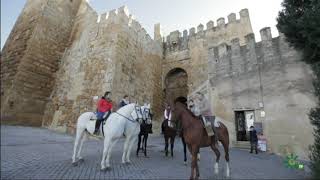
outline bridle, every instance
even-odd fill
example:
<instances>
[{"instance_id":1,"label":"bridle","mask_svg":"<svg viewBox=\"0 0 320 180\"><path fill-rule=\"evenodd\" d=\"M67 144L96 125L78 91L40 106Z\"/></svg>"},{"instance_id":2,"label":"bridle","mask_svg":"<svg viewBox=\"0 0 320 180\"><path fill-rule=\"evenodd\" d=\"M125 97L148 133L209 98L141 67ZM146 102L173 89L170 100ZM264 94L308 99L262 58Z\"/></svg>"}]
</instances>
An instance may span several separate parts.
<instances>
[{"instance_id":1,"label":"bridle","mask_svg":"<svg viewBox=\"0 0 320 180\"><path fill-rule=\"evenodd\" d=\"M144 116L144 123L147 124L152 124L152 118L150 114L150 108L148 108L146 107L143 111L142 115Z\"/></svg>"},{"instance_id":2,"label":"bridle","mask_svg":"<svg viewBox=\"0 0 320 180\"><path fill-rule=\"evenodd\" d=\"M136 123L137 121L140 125L142 121L145 121L145 119L142 113L140 112L142 111L140 106L136 105L135 104L134 110L135 108L135 112L137 116L137 118L135 119L133 118L132 113L130 113L130 117L127 117L117 112L114 112L117 114L123 117L131 122ZM138 113L139 112L141 113Z\"/></svg>"}]
</instances>

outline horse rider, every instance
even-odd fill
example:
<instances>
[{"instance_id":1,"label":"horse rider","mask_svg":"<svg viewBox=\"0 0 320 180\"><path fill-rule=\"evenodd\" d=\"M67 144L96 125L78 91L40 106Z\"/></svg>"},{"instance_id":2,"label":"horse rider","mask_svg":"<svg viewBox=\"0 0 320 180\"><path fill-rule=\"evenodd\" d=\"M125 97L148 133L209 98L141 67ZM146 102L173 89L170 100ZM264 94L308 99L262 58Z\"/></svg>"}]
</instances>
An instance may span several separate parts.
<instances>
[{"instance_id":1,"label":"horse rider","mask_svg":"<svg viewBox=\"0 0 320 180\"><path fill-rule=\"evenodd\" d=\"M120 102L118 107L119 109L124 106L129 104L130 103L129 100L129 96L128 95L124 95L122 100Z\"/></svg>"},{"instance_id":2,"label":"horse rider","mask_svg":"<svg viewBox=\"0 0 320 180\"><path fill-rule=\"evenodd\" d=\"M111 113L112 107L113 107L112 102L110 98L111 96L111 92L107 91L106 93L105 91L104 97L103 95L99 101L98 100L97 107L97 120L96 122L94 134L97 135L99 134L99 128L101 123L104 119L103 116L104 116L106 112L107 114L105 118L106 119L107 119Z\"/></svg>"},{"instance_id":3,"label":"horse rider","mask_svg":"<svg viewBox=\"0 0 320 180\"><path fill-rule=\"evenodd\" d=\"M164 126L165 122L168 122L168 126L171 126L171 121L170 123L171 119L171 109L170 105L166 104L165 110L164 113L164 118L165 120L163 122L161 128L163 134L164 130Z\"/></svg>"},{"instance_id":4,"label":"horse rider","mask_svg":"<svg viewBox=\"0 0 320 180\"><path fill-rule=\"evenodd\" d=\"M210 107L209 102L206 98L203 93L199 92L197 92L196 95L198 102L197 104L199 109L199 114L200 114L202 118L201 118L203 122L206 129L209 128L213 127L213 132L216 137L215 140L217 143L218 137L218 136L216 128L214 124L215 122L215 115L214 117ZM211 123L207 123L207 121L211 121L213 122L212 126L209 124ZM198 110L195 109L196 112L197 111ZM197 112L196 113L197 116ZM211 127L209 127L210 125Z\"/></svg>"}]
</instances>

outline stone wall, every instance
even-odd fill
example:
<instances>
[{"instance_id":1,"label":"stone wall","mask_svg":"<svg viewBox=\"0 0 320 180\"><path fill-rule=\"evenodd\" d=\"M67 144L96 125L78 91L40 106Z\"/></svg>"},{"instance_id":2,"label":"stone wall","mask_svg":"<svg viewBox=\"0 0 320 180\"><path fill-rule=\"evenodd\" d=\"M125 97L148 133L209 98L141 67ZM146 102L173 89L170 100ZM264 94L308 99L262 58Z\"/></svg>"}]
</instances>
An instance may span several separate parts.
<instances>
[{"instance_id":1,"label":"stone wall","mask_svg":"<svg viewBox=\"0 0 320 180\"><path fill-rule=\"evenodd\" d=\"M175 68L182 68L187 72L188 78L188 84L189 92L191 92L208 79L208 49L221 43L230 43L233 38L240 38L241 45L245 43L244 36L253 32L252 30L248 9L244 9L240 11L240 19L236 19L236 13L231 13L228 17L228 23L225 23L224 17L217 20L217 26L214 26L213 21L208 21L206 30L201 23L197 28L197 33L194 27L189 30L189 35L187 30L183 30L183 35L178 31L171 32L167 37L164 46L164 57L162 77L166 77L169 71ZM165 84L163 84L163 89L166 89Z\"/></svg>"},{"instance_id":2,"label":"stone wall","mask_svg":"<svg viewBox=\"0 0 320 180\"><path fill-rule=\"evenodd\" d=\"M161 106L162 94L158 93L161 85L161 59L162 51L159 43L153 41L140 24L129 15L127 8L123 7L98 16L87 3L83 3L80 7L75 24L72 37L73 43L63 56L57 76L57 81L52 96L52 100L47 106L46 115L43 120L45 126L52 128L60 127L69 132L73 132L74 130L77 118L80 114L86 111L95 111L96 107L96 101L92 99L95 95L101 97L105 91L111 91L112 95L113 103L116 109L123 95L127 94L132 102L138 101L141 104L145 102L151 103L154 113L159 116L159 106Z\"/></svg>"},{"instance_id":3,"label":"stone wall","mask_svg":"<svg viewBox=\"0 0 320 180\"><path fill-rule=\"evenodd\" d=\"M296 152L300 158L308 159L308 145L313 142L312 129L307 114L310 109L316 105L315 99L312 92L313 88L312 83L312 73L309 67L300 60L301 54L288 46L283 35L276 38L272 38L270 28L265 28L260 31L262 41L256 43L253 33L246 36L246 45L241 46L238 39L233 39L230 47L226 44L221 44L209 50L209 78L212 90L211 95L212 104L215 114L229 121L228 126L229 129L235 130L234 117L236 110L244 110L249 109L255 111L255 118L256 122L262 122L263 131L268 140L268 149L275 153ZM265 111L265 117L261 116L261 111ZM231 139L235 140L235 133Z\"/></svg>"},{"instance_id":4,"label":"stone wall","mask_svg":"<svg viewBox=\"0 0 320 180\"><path fill-rule=\"evenodd\" d=\"M288 46L283 35L272 39L270 28L260 30L262 42L256 42L252 30L248 10L244 9L240 11L240 20L232 12L228 17L228 24L223 18L219 18L215 27L213 21L208 21L206 30L201 24L196 28L183 31L183 35L178 31L171 32L164 42L161 43L160 24L155 25L154 41L129 13L125 6L100 15L95 12L85 0L28 0L11 33L3 49L1 56L1 122L48 127L70 133L74 132L77 116L86 111L95 111L97 98L102 96L105 91L112 91L112 97L115 108L123 95L127 94L132 102L151 103L156 119L154 126L156 134L162 115L164 100L181 96L192 98L193 94L198 91L204 92L209 99L216 116L222 117L229 130L231 142L236 141L235 111L254 110L256 122L262 122L263 133L267 136L269 150L279 153L291 151L297 153L299 157L307 159L308 145L313 142L312 127L307 116L308 110L316 105L312 83L312 73L309 66L300 61L301 54ZM171 73L179 68L179 73ZM260 115L265 111L265 116Z\"/></svg>"},{"instance_id":5,"label":"stone wall","mask_svg":"<svg viewBox=\"0 0 320 180\"><path fill-rule=\"evenodd\" d=\"M58 69L58 63L62 53L69 44L69 38L73 23L74 17L78 10L79 5L81 1L70 1L58 0L54 1L32 0L28 0L13 29L3 49L2 55L1 78L2 83L1 90L1 121L10 123L40 126L45 107L53 87L55 78L55 73Z\"/></svg>"}]
</instances>

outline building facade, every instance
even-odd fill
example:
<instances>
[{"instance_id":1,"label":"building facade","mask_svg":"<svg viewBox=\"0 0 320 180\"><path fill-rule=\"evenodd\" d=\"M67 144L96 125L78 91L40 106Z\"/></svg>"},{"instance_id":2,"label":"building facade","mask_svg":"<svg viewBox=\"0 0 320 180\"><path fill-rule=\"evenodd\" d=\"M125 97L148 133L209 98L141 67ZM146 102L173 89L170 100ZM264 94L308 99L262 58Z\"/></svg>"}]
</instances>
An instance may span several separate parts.
<instances>
[{"instance_id":1,"label":"building facade","mask_svg":"<svg viewBox=\"0 0 320 180\"><path fill-rule=\"evenodd\" d=\"M223 119L229 130L232 144L248 140L248 127L253 124L268 139L267 146L271 152L281 153L294 152L304 159L308 159L308 145L313 142L312 129L307 115L310 108L314 107L317 102L313 95L312 70L301 60L301 53L288 46L282 33L279 37L272 37L270 27L260 30L261 42L256 42L252 29L248 10L244 9L239 12L239 19L234 12L227 16L227 23L223 17L218 19L216 25L210 20L205 27L201 24L196 28L191 28L182 32L176 31L172 32L166 37L161 37L160 24L156 24L153 40L143 27L129 13L125 6L100 15L95 12L85 0L28 0L13 29L3 49L1 57L1 123L41 126L72 133L75 128L76 119L83 112L94 111L97 99L107 91L111 91L114 104L118 103L123 95L127 94L132 102L150 102L156 118L154 127L158 128L161 121L164 103L180 98L193 98L194 93L202 91L210 101L212 110L215 114Z\"/></svg>"}]
</instances>

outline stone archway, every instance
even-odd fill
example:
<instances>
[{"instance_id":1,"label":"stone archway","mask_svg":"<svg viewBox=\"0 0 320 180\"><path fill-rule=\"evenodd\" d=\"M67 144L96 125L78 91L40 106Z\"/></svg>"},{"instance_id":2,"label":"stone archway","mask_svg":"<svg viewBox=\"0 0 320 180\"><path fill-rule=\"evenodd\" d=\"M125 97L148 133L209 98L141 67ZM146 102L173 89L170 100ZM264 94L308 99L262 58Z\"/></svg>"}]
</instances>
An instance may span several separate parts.
<instances>
[{"instance_id":1,"label":"stone archway","mask_svg":"<svg viewBox=\"0 0 320 180\"><path fill-rule=\"evenodd\" d=\"M167 73L165 77L165 83L164 81L165 87L164 91L165 93L165 102L171 103L175 100L180 97L184 97L186 98L188 94L188 77L187 73L184 69L180 68L174 68Z\"/></svg>"}]
</instances>

